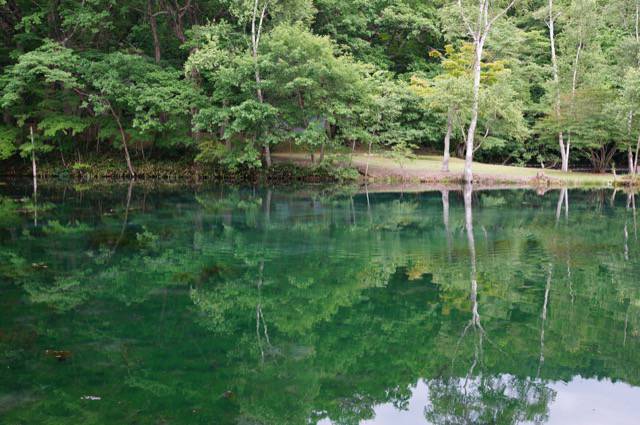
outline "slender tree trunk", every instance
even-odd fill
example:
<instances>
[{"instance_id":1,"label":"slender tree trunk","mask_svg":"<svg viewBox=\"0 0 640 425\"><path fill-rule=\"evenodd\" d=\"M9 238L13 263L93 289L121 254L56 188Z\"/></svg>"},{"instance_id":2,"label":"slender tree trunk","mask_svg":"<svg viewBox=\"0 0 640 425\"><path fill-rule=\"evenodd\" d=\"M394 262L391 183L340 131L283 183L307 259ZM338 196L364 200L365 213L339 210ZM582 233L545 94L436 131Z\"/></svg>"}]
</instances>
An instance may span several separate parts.
<instances>
[{"instance_id":1,"label":"slender tree trunk","mask_svg":"<svg viewBox=\"0 0 640 425\"><path fill-rule=\"evenodd\" d=\"M544 352L545 330L545 324L547 317L547 311L549 299L552 280L552 274L553 270L551 264L549 264L548 276L545 288L544 300L543 305L541 316L540 344L540 350L539 363L536 376L536 380L539 378L542 366L544 362Z\"/></svg>"},{"instance_id":2,"label":"slender tree trunk","mask_svg":"<svg viewBox=\"0 0 640 425\"><path fill-rule=\"evenodd\" d=\"M471 119L468 130L466 145L464 172L464 182L469 183L473 182L472 166L473 158L475 133L478 121L479 103L479 98L481 71L481 61L484 43L484 37L482 36L474 41L475 53L473 68L473 95L471 115Z\"/></svg>"},{"instance_id":3,"label":"slender tree trunk","mask_svg":"<svg viewBox=\"0 0 640 425\"><path fill-rule=\"evenodd\" d=\"M154 12L153 3L154 0L147 0L147 11L150 24L153 41L154 46L154 50L155 62L159 63L161 59L160 43L157 28L157 21L156 16Z\"/></svg>"},{"instance_id":4,"label":"slender tree trunk","mask_svg":"<svg viewBox=\"0 0 640 425\"><path fill-rule=\"evenodd\" d=\"M633 175L635 176L637 172L638 168L638 157L640 153L640 134L637 139L635 154L635 158L633 162Z\"/></svg>"},{"instance_id":5,"label":"slender tree trunk","mask_svg":"<svg viewBox=\"0 0 640 425\"><path fill-rule=\"evenodd\" d=\"M183 20L185 13L190 12L192 8L191 5L191 0L187 0L182 6L176 1L160 1L169 16L169 22L176 37L182 45L186 42L186 38L184 30L184 24Z\"/></svg>"},{"instance_id":6,"label":"slender tree trunk","mask_svg":"<svg viewBox=\"0 0 640 425\"><path fill-rule=\"evenodd\" d=\"M135 178L135 173L132 165L130 156L127 144L126 134L125 133L119 117L115 112L112 106L109 104L110 110L118 126L122 141L125 158L129 173L132 178Z\"/></svg>"},{"instance_id":7,"label":"slender tree trunk","mask_svg":"<svg viewBox=\"0 0 640 425\"><path fill-rule=\"evenodd\" d=\"M624 237L624 257L627 262L629 259L629 247L628 243L629 237L628 229L628 225L629 224L625 223L623 231Z\"/></svg>"},{"instance_id":8,"label":"slender tree trunk","mask_svg":"<svg viewBox=\"0 0 640 425\"><path fill-rule=\"evenodd\" d=\"M577 82L578 68L581 52L583 47L583 43L582 38L579 42L576 52L576 54L573 65L572 78L571 103L571 111L573 116L575 98L577 86ZM562 165L562 172L568 172L568 167L570 154L571 136L571 132L569 132L564 155L562 157L563 162Z\"/></svg>"},{"instance_id":9,"label":"slender tree trunk","mask_svg":"<svg viewBox=\"0 0 640 425\"><path fill-rule=\"evenodd\" d=\"M568 172L569 170L569 164L570 150L571 140L571 136L569 133L569 137L566 144L566 148L562 157L562 171L564 172Z\"/></svg>"},{"instance_id":10,"label":"slender tree trunk","mask_svg":"<svg viewBox=\"0 0 640 425\"><path fill-rule=\"evenodd\" d=\"M444 140L444 149L442 167L442 172L449 172L450 150L450 141L452 133L453 128L452 115L452 111L449 111L447 119L447 128Z\"/></svg>"},{"instance_id":11,"label":"slender tree trunk","mask_svg":"<svg viewBox=\"0 0 640 425\"><path fill-rule=\"evenodd\" d=\"M32 170L34 189L34 191L37 187L37 169L35 153L35 145L34 138L33 125L31 125L30 128L30 132L31 148Z\"/></svg>"},{"instance_id":12,"label":"slender tree trunk","mask_svg":"<svg viewBox=\"0 0 640 425\"><path fill-rule=\"evenodd\" d=\"M631 193L631 200L632 212L634 227L634 238L637 242L638 238L637 232L638 234L637 218L635 200L635 193Z\"/></svg>"},{"instance_id":13,"label":"slender tree trunk","mask_svg":"<svg viewBox=\"0 0 640 425\"><path fill-rule=\"evenodd\" d=\"M629 168L629 174L633 176L634 172L633 168L634 162L633 152L631 146L631 141L627 151L627 152ZM633 110L628 112L627 123L627 134L629 138L631 138L633 118L634 116Z\"/></svg>"},{"instance_id":14,"label":"slender tree trunk","mask_svg":"<svg viewBox=\"0 0 640 425\"><path fill-rule=\"evenodd\" d=\"M369 163L370 159L372 146L372 142L369 142L368 147L368 152L365 170L365 182L368 178Z\"/></svg>"},{"instance_id":15,"label":"slender tree trunk","mask_svg":"<svg viewBox=\"0 0 640 425\"><path fill-rule=\"evenodd\" d=\"M441 192L443 208L443 223L445 228L445 232L449 234L449 211L450 207L449 200L449 192L450 191L446 190L441 191Z\"/></svg>"},{"instance_id":16,"label":"slender tree trunk","mask_svg":"<svg viewBox=\"0 0 640 425\"><path fill-rule=\"evenodd\" d=\"M132 197L132 192L134 184L134 179L131 179L128 186L127 193L125 210L123 222L121 228L121 232L112 249L110 254L112 257L115 253L119 245L123 240L128 223L128 219L130 208L131 201Z\"/></svg>"},{"instance_id":17,"label":"slender tree trunk","mask_svg":"<svg viewBox=\"0 0 640 425\"><path fill-rule=\"evenodd\" d=\"M556 224L558 223L560 218L563 206L566 207L565 215L568 217L568 190L567 188L564 188L560 189L560 194L557 205L556 212Z\"/></svg>"},{"instance_id":18,"label":"slender tree trunk","mask_svg":"<svg viewBox=\"0 0 640 425\"><path fill-rule=\"evenodd\" d=\"M473 227L472 198L473 190L472 185L468 183L465 184L463 193L465 212L465 227L467 235L470 263L471 291L470 296L472 303L472 315L471 324L482 330L478 308L477 296L478 292L477 273L476 251Z\"/></svg>"},{"instance_id":19,"label":"slender tree trunk","mask_svg":"<svg viewBox=\"0 0 640 425\"><path fill-rule=\"evenodd\" d=\"M185 35L184 28L183 18L183 14L178 14L176 22L175 29L176 36L183 45L187 40Z\"/></svg>"},{"instance_id":20,"label":"slender tree trunk","mask_svg":"<svg viewBox=\"0 0 640 425\"><path fill-rule=\"evenodd\" d=\"M452 247L452 241L450 227L450 211L449 192L450 191L446 190L441 191L443 208L443 222L445 230L447 242L447 254L449 261L451 261Z\"/></svg>"},{"instance_id":21,"label":"slender tree trunk","mask_svg":"<svg viewBox=\"0 0 640 425\"><path fill-rule=\"evenodd\" d=\"M555 43L555 17L553 9L553 0L549 0L548 6L549 10L548 23L551 53L553 79L556 91L555 96L555 111L556 119L560 119L560 96L559 79L558 64ZM565 146L563 133L561 130L558 134L558 141L561 155L562 165L562 171L567 172L568 170L568 151Z\"/></svg>"},{"instance_id":22,"label":"slender tree trunk","mask_svg":"<svg viewBox=\"0 0 640 425\"><path fill-rule=\"evenodd\" d=\"M636 146L635 159L631 145L629 146L628 151L629 175L635 177L637 170L638 157L638 153L640 149L640 134L637 140ZM636 0L635 21L635 34L636 46L640 41L640 2ZM632 128L633 111L629 111L628 128L628 132L630 136ZM640 68L640 56L638 56L637 64Z\"/></svg>"},{"instance_id":23,"label":"slender tree trunk","mask_svg":"<svg viewBox=\"0 0 640 425\"><path fill-rule=\"evenodd\" d=\"M265 221L265 225L268 226L271 224L271 219L270 221L271 215L270 216L271 211L272 191L269 187L269 189L267 189L264 197L265 199L263 203Z\"/></svg>"},{"instance_id":24,"label":"slender tree trunk","mask_svg":"<svg viewBox=\"0 0 640 425\"><path fill-rule=\"evenodd\" d=\"M509 4L503 9L496 12L493 17L490 16L491 0L478 0L478 10L473 23L469 20L464 10L462 0L457 1L462 20L474 42L473 86L473 96L471 114L471 120L468 129L466 144L464 175L465 182L471 183L473 179L472 171L472 167L474 148L474 139L478 120L482 55L485 42L495 21L506 14L515 4L516 0L511 0Z\"/></svg>"},{"instance_id":25,"label":"slender tree trunk","mask_svg":"<svg viewBox=\"0 0 640 425\"><path fill-rule=\"evenodd\" d=\"M259 21L256 27L256 21L258 18L258 9L260 0L255 0L251 25L252 56L254 63L254 73L256 85L256 91L258 100L260 103L264 103L264 99L261 87L261 79L258 58L258 52L264 18L265 18L268 2L265 3L259 17ZM272 162L270 148L268 143L264 143L263 148L263 154L264 162L267 168L271 167Z\"/></svg>"}]
</instances>

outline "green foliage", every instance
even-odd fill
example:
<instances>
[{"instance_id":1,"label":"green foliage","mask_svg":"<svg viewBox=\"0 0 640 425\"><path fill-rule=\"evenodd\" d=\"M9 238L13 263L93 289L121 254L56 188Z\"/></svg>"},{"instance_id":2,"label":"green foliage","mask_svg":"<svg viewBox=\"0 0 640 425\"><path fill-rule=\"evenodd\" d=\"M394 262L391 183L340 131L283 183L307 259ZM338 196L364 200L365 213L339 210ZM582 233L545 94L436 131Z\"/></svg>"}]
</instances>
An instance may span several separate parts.
<instances>
[{"instance_id":1,"label":"green foliage","mask_svg":"<svg viewBox=\"0 0 640 425\"><path fill-rule=\"evenodd\" d=\"M516 85L520 82L513 77L506 60L489 60L494 56L490 50L485 53L486 58L481 64L480 108L477 145L475 149L480 150L481 157L492 155L500 157L518 152L529 132L523 117L523 102L518 98ZM411 89L424 100L425 106L440 115L440 122L446 123L450 116L453 122L453 137L459 141L459 153L466 136L466 123L470 118L472 83L473 45L465 42L458 50L451 45L445 46L445 54L432 50L432 56L440 57L443 72L428 80L414 75L411 80Z\"/></svg>"},{"instance_id":2,"label":"green foliage","mask_svg":"<svg viewBox=\"0 0 640 425\"><path fill-rule=\"evenodd\" d=\"M100 60L88 63L84 72L88 85L95 93L89 96L90 104L97 113L110 114L122 110L122 118L127 120L134 131L133 135L142 138L158 134L158 141L161 147L171 147L193 143L187 135L183 119L188 117L190 109L198 104L198 92L191 83L181 78L179 72L168 67L162 68L140 56L117 52L103 56Z\"/></svg>"},{"instance_id":3,"label":"green foliage","mask_svg":"<svg viewBox=\"0 0 640 425\"><path fill-rule=\"evenodd\" d=\"M19 134L18 128L14 128L5 126L0 126L0 160L3 160L9 158L14 154L16 149L15 144Z\"/></svg>"},{"instance_id":4,"label":"green foliage","mask_svg":"<svg viewBox=\"0 0 640 425\"><path fill-rule=\"evenodd\" d=\"M633 211L626 208L627 196L609 191L570 191L569 216L557 219L558 190L540 196L532 191L482 191L474 193L472 209L464 206L460 192L383 193L344 191L317 186L239 189L229 185L211 186L152 185L138 181L128 185L95 185L82 192L55 182L42 188L39 202L51 203L51 208L39 211L39 224L34 225L32 212L13 199L24 187L2 188L11 194L0 199L0 279L3 283L0 314L3 325L0 360L6 389L14 394L32 394L23 404L8 403L2 417L10 423L45 423L52 417L75 423L125 422L133 416L139 423L180 422L186 417L205 423L236 424L251 421L269 425L315 423L324 419L337 423L357 423L370 419L379 407L412 410L434 421L467 423L470 417L490 423L545 422L567 383L575 378L617 382L627 392L639 385L640 290L632 277L638 273L638 242L633 235ZM473 218L475 262L464 221L468 213ZM429 394L417 407L406 402L419 394ZM482 329L472 325L477 313ZM470 282L477 275L477 290Z\"/></svg>"},{"instance_id":5,"label":"green foliage","mask_svg":"<svg viewBox=\"0 0 640 425\"><path fill-rule=\"evenodd\" d=\"M192 0L158 1L70 0L50 2L11 1L0 2L0 67L0 160L14 162L31 152L29 129L34 129L38 161L82 162L89 153L112 155L126 147L138 168L151 157L219 164L231 171L267 166L267 147L293 146L317 159L352 148L379 148L398 158L415 150L440 151L449 116L455 117L451 141L460 155L470 120L474 47L457 2L405 0ZM549 38L549 4L524 2L495 21L486 40L481 69L477 157L486 162L554 165L558 159L558 134L572 135L572 165L593 164L594 152L612 152L611 161L624 159L622 151L635 151L640 130L640 101L637 93L640 44L635 27L636 5L629 0L577 0L553 4L559 82L553 78ZM477 15L477 2L465 0L460 5L468 18ZM509 2L501 0L490 4L492 17Z\"/></svg>"},{"instance_id":6,"label":"green foliage","mask_svg":"<svg viewBox=\"0 0 640 425\"><path fill-rule=\"evenodd\" d=\"M86 232L87 228L86 225L77 222L70 224L65 225L56 220L51 220L43 227L43 231L47 234L62 234L67 235Z\"/></svg>"}]
</instances>

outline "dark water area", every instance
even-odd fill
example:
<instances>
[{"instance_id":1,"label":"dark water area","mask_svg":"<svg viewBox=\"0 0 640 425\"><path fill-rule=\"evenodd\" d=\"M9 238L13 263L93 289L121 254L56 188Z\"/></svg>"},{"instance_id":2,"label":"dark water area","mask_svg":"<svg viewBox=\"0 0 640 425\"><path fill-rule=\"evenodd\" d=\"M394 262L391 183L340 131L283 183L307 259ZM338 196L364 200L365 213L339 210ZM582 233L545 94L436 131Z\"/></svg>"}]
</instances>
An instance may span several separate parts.
<instances>
[{"instance_id":1,"label":"dark water area","mask_svg":"<svg viewBox=\"0 0 640 425\"><path fill-rule=\"evenodd\" d=\"M363 189L285 188L121 184L108 186L40 184L35 200L30 186L9 181L0 187L0 424L266 424L640 424L640 248L634 196L620 191L555 190L541 194L525 190L478 191L458 190L411 193L370 193Z\"/></svg>"}]
</instances>

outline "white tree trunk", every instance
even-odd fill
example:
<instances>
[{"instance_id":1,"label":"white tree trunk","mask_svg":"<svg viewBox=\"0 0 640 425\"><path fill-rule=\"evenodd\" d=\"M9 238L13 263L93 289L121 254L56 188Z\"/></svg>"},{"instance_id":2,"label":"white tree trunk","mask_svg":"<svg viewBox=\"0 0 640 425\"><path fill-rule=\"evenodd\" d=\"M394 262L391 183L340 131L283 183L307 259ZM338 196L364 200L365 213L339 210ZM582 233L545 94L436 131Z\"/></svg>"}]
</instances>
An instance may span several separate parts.
<instances>
[{"instance_id":1,"label":"white tree trunk","mask_svg":"<svg viewBox=\"0 0 640 425\"><path fill-rule=\"evenodd\" d=\"M473 88L473 94L471 116L471 120L468 129L466 141L465 163L464 170L464 182L471 183L473 179L472 168L475 135L478 119L478 115L481 72L481 62L484 45L491 28L495 21L506 14L513 6L516 0L512 0L505 8L499 11L492 17L490 16L491 0L478 0L478 7L474 22L471 22L466 14L461 0L458 0L458 5L463 22L474 43Z\"/></svg>"},{"instance_id":2,"label":"white tree trunk","mask_svg":"<svg viewBox=\"0 0 640 425\"><path fill-rule=\"evenodd\" d=\"M570 137L567 142L566 147L563 151L562 158L562 171L564 172L568 172L569 170L569 165L570 145Z\"/></svg>"},{"instance_id":3,"label":"white tree trunk","mask_svg":"<svg viewBox=\"0 0 640 425\"><path fill-rule=\"evenodd\" d=\"M553 8L553 0L549 0L548 4L549 10L548 23L551 54L552 69L553 79L556 91L555 96L555 109L556 119L559 119L560 115L560 96L559 79L558 64L555 43L555 18ZM562 165L562 171L568 171L568 149L565 148L564 137L562 130L558 134L558 141L561 155Z\"/></svg>"},{"instance_id":4,"label":"white tree trunk","mask_svg":"<svg viewBox=\"0 0 640 425\"><path fill-rule=\"evenodd\" d=\"M449 191L444 189L441 193L442 197L443 211L443 222L445 230L446 237L447 243L447 252L448 260L451 261L452 249L452 240L450 228L450 212Z\"/></svg>"},{"instance_id":5,"label":"white tree trunk","mask_svg":"<svg viewBox=\"0 0 640 425\"><path fill-rule=\"evenodd\" d=\"M474 48L475 52L473 68L473 94L471 116L471 120L468 129L466 143L464 173L464 181L470 184L473 180L472 167L474 148L475 133L478 121L479 103L479 96L481 72L481 61L484 44L484 37L480 36L474 43Z\"/></svg>"},{"instance_id":6,"label":"white tree trunk","mask_svg":"<svg viewBox=\"0 0 640 425\"><path fill-rule=\"evenodd\" d=\"M637 139L636 147L635 152L635 159L632 154L633 163L632 166L632 172L634 176L637 174L638 170L638 157L640 153L640 134Z\"/></svg>"},{"instance_id":7,"label":"white tree trunk","mask_svg":"<svg viewBox=\"0 0 640 425\"><path fill-rule=\"evenodd\" d=\"M577 83L578 69L580 57L583 46L583 41L584 40L580 39L577 49L573 65L572 76L571 103L571 109L572 115L574 110L575 97L577 88ZM571 132L569 132L564 154L562 157L563 162L562 165L562 172L568 172L569 170L570 144L571 146Z\"/></svg>"},{"instance_id":8,"label":"white tree trunk","mask_svg":"<svg viewBox=\"0 0 640 425\"><path fill-rule=\"evenodd\" d=\"M263 5L259 18L258 13L260 0L255 0L251 25L251 29L252 55L254 63L256 88L257 98L260 103L264 103L264 97L260 86L261 84L261 79L258 58L258 52L262 29L263 22L267 11L268 1ZM272 162L269 144L266 142L263 146L263 155L266 167L269 168Z\"/></svg>"},{"instance_id":9,"label":"white tree trunk","mask_svg":"<svg viewBox=\"0 0 640 425\"><path fill-rule=\"evenodd\" d=\"M547 317L547 309L548 305L551 286L552 276L552 264L549 265L548 275L545 290L544 299L541 316L540 343L540 350L538 370L537 369L536 379L538 379L540 375L541 369L544 362L544 353L545 331L545 324Z\"/></svg>"},{"instance_id":10,"label":"white tree trunk","mask_svg":"<svg viewBox=\"0 0 640 425\"><path fill-rule=\"evenodd\" d=\"M32 147L31 151L32 167L33 183L34 195L37 191L37 169L35 153L35 146L33 129L33 125L30 126L30 131L31 147Z\"/></svg>"},{"instance_id":11,"label":"white tree trunk","mask_svg":"<svg viewBox=\"0 0 640 425\"><path fill-rule=\"evenodd\" d=\"M450 150L450 141L452 133L453 127L452 115L452 111L449 111L447 119L447 128L444 140L444 150L442 166L442 172L449 172Z\"/></svg>"},{"instance_id":12,"label":"white tree trunk","mask_svg":"<svg viewBox=\"0 0 640 425\"><path fill-rule=\"evenodd\" d=\"M471 324L480 328L481 329L480 317L478 309L477 295L478 293L477 272L476 253L473 226L472 199L473 190L471 184L465 184L463 193L465 212L465 228L467 235L470 263L471 290L470 297L472 304L472 315Z\"/></svg>"}]
</instances>

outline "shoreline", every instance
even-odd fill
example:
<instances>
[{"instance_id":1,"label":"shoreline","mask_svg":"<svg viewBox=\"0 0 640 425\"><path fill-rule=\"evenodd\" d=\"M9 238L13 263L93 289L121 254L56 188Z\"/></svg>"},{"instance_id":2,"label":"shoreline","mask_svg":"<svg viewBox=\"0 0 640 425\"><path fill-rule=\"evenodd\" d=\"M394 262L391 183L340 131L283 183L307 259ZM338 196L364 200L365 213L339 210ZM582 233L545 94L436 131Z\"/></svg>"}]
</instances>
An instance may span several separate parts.
<instances>
[{"instance_id":1,"label":"shoreline","mask_svg":"<svg viewBox=\"0 0 640 425\"><path fill-rule=\"evenodd\" d=\"M274 163L270 170L253 169L229 171L219 167L212 167L186 161L145 161L137 164L135 181L200 184L211 182L238 184L309 184L382 186L404 188L411 187L455 189L464 185L462 169L463 162L455 157L451 159L450 172L440 171L441 157L424 155L398 162L379 154L370 155L359 153L346 156L331 155L322 165L312 164L307 155L299 153L273 153ZM542 190L560 188L636 188L640 186L640 179L631 180L627 175L621 175L574 172L563 173L559 170L474 163L474 187L480 189L531 189ZM64 167L60 164L43 162L38 168L38 181L68 181L77 184L124 182L131 180L126 167L114 158L106 158L99 161L93 161L81 169L76 169L72 166ZM3 181L32 179L31 169L24 163L3 165L0 177Z\"/></svg>"}]
</instances>

